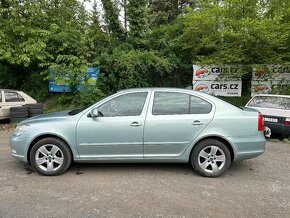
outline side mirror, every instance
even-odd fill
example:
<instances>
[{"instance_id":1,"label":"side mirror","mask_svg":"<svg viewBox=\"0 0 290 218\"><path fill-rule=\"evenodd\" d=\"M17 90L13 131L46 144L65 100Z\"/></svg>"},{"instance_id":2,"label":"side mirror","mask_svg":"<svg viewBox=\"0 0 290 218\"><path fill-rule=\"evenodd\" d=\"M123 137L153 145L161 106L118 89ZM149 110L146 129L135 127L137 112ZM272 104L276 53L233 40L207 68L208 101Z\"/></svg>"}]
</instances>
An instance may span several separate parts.
<instances>
[{"instance_id":1,"label":"side mirror","mask_svg":"<svg viewBox=\"0 0 290 218\"><path fill-rule=\"evenodd\" d=\"M99 116L99 112L97 108L93 108L90 113L91 117L94 117L92 118L97 117Z\"/></svg>"}]
</instances>

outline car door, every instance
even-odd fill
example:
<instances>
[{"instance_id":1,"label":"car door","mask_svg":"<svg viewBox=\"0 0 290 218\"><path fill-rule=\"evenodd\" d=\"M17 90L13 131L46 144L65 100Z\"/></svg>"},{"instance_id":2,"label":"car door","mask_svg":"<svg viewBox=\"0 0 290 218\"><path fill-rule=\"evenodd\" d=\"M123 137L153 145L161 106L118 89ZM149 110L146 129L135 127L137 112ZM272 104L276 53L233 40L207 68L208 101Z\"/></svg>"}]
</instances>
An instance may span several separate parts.
<instances>
[{"instance_id":1,"label":"car door","mask_svg":"<svg viewBox=\"0 0 290 218\"><path fill-rule=\"evenodd\" d=\"M3 107L4 105L3 104L4 98L2 96L3 93L0 89L0 120L3 119L5 119L4 111Z\"/></svg>"},{"instance_id":2,"label":"car door","mask_svg":"<svg viewBox=\"0 0 290 218\"><path fill-rule=\"evenodd\" d=\"M81 158L86 159L105 158L103 159L114 158L143 158L143 134L146 111L149 101L149 92L145 91L137 92L122 94L109 100L98 106L99 116L94 118L90 117L88 113L82 116L77 125L77 141L78 151Z\"/></svg>"},{"instance_id":3,"label":"car door","mask_svg":"<svg viewBox=\"0 0 290 218\"><path fill-rule=\"evenodd\" d=\"M214 113L214 105L199 97L179 92L171 92L155 91L154 96L151 100L146 119L144 134L144 158L169 157L177 157L183 154L186 149L191 145L193 141L198 135L208 124L213 119Z\"/></svg>"}]
</instances>

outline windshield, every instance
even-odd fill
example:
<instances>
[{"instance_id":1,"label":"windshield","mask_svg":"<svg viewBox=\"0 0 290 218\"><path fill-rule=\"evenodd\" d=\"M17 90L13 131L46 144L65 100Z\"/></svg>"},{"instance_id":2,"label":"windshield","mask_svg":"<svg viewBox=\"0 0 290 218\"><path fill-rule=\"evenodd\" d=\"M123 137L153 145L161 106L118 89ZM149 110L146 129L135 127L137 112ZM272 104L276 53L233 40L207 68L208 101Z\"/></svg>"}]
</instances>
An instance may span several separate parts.
<instances>
[{"instance_id":1,"label":"windshield","mask_svg":"<svg viewBox=\"0 0 290 218\"><path fill-rule=\"evenodd\" d=\"M276 109L285 109L290 110L290 98L285 97L271 96L256 96L249 102L248 106L257 107L267 108Z\"/></svg>"}]
</instances>

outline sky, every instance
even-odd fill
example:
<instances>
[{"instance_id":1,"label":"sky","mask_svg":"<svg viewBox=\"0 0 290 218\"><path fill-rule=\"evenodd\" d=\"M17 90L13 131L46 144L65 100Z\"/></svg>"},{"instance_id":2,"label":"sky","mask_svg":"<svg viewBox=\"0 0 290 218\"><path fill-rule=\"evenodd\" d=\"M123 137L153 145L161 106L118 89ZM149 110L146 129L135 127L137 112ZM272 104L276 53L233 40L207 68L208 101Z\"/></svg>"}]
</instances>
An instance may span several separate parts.
<instances>
[{"instance_id":1,"label":"sky","mask_svg":"<svg viewBox=\"0 0 290 218\"><path fill-rule=\"evenodd\" d=\"M90 11L92 9L93 1L95 0L77 0L80 2L84 2L85 8L88 10L86 11ZM100 5L101 0L96 0L97 4Z\"/></svg>"}]
</instances>

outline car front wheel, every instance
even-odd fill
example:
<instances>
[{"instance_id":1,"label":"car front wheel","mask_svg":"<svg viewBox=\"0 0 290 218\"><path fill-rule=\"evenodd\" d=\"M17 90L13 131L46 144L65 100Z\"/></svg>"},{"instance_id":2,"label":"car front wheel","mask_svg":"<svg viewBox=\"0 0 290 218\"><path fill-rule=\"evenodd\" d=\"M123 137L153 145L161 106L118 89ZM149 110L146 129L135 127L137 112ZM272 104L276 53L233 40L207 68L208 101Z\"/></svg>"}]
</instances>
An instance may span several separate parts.
<instances>
[{"instance_id":1,"label":"car front wheel","mask_svg":"<svg viewBox=\"0 0 290 218\"><path fill-rule=\"evenodd\" d=\"M70 165L72 157L71 158L71 153L67 145L62 141L56 138L46 138L37 142L32 148L30 154L30 161L33 168L35 170L41 174L47 176L54 176L59 175L65 172Z\"/></svg>"},{"instance_id":2,"label":"car front wheel","mask_svg":"<svg viewBox=\"0 0 290 218\"><path fill-rule=\"evenodd\" d=\"M223 174L225 170L229 168L231 161L231 156L229 150L225 144L220 141L213 139L209 139L200 142L195 146L191 154L190 161L192 166L197 173L203 176L208 177L217 177Z\"/></svg>"}]
</instances>

